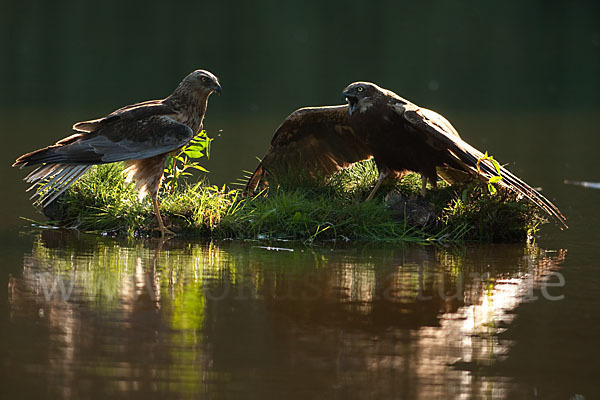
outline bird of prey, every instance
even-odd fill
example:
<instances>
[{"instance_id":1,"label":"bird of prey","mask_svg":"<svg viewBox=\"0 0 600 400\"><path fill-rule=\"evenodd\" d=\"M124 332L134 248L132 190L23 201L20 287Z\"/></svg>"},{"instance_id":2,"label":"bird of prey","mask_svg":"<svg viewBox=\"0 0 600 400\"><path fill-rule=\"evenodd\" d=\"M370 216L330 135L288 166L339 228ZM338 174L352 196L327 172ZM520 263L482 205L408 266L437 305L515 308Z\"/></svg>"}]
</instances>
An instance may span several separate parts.
<instances>
[{"instance_id":1,"label":"bird of prey","mask_svg":"<svg viewBox=\"0 0 600 400\"><path fill-rule=\"evenodd\" d=\"M147 101L123 107L101 118L77 123L72 126L73 134L49 146L23 155L16 160L12 167L39 166L24 179L33 185L27 190L37 189L32 198L38 197L36 203L46 207L76 181L93 165L125 161L127 166L124 172L128 181L135 181L140 197L150 193L161 236L172 234L164 225L160 214L157 196L168 155L186 145L203 127L203 120L207 107L209 96L214 92L221 93L221 86L217 77L206 70L196 70L185 77L172 94L163 99Z\"/></svg>"},{"instance_id":2,"label":"bird of prey","mask_svg":"<svg viewBox=\"0 0 600 400\"><path fill-rule=\"evenodd\" d=\"M451 184L474 176L486 181L498 175L497 166L502 178L496 183L523 196L550 215L562 227L566 227L565 218L554 204L505 168L495 165L480 152L462 139L452 125L440 114L416 105L392 92L369 82L355 82L346 87L342 93L347 105L302 108L289 115L275 132L270 148L247 183L246 192L252 194L260 187L267 187L269 183L290 172L304 171L313 176L330 176L335 172L356 162L373 158L379 170L379 177L367 200L371 199L384 179L399 178L410 172L419 172L422 177L422 192L424 196L427 180L435 187L438 175Z\"/></svg>"}]
</instances>

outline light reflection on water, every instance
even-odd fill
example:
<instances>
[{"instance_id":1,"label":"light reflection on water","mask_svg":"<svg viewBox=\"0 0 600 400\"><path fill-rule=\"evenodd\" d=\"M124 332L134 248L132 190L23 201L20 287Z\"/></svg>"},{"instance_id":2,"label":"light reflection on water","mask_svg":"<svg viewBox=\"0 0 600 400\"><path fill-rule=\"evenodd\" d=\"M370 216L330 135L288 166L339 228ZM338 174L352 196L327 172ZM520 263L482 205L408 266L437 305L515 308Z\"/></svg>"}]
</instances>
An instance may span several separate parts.
<instances>
[{"instance_id":1,"label":"light reflection on water","mask_svg":"<svg viewBox=\"0 0 600 400\"><path fill-rule=\"evenodd\" d=\"M498 397L529 390L508 379L485 373L510 352L512 342L497 337L512 319L511 311L520 303L532 298L534 288L565 259L565 252L548 253L534 245L493 245L450 249L417 247L321 248L292 247L294 251L277 252L239 242L203 243L153 242L129 244L114 241L71 237L56 231L45 231L35 243L31 253L25 256L22 275L11 276L8 288L10 315L7 381L32 395L67 398L144 397L174 398L204 394L212 398L248 397L337 398L352 396L367 398ZM39 383L35 386L19 385L32 379Z\"/></svg>"}]
</instances>

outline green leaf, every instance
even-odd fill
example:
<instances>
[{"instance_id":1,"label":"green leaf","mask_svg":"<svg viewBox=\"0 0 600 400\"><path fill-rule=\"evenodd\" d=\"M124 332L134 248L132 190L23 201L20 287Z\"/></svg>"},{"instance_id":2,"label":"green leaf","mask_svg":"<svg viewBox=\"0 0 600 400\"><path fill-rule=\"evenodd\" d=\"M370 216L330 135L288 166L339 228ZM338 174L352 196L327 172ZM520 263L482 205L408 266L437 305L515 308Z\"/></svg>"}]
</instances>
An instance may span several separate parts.
<instances>
[{"instance_id":1,"label":"green leaf","mask_svg":"<svg viewBox=\"0 0 600 400\"><path fill-rule=\"evenodd\" d=\"M184 149L184 152L193 151L200 151L204 150L207 146L208 145L204 142L199 142L201 143L195 143L191 144Z\"/></svg>"},{"instance_id":2,"label":"green leaf","mask_svg":"<svg viewBox=\"0 0 600 400\"><path fill-rule=\"evenodd\" d=\"M501 174L500 166L499 164L496 160L492 160L492 163L497 172L500 177Z\"/></svg>"},{"instance_id":3,"label":"green leaf","mask_svg":"<svg viewBox=\"0 0 600 400\"><path fill-rule=\"evenodd\" d=\"M191 165L188 167L192 168L208 173L209 171L203 167L199 165Z\"/></svg>"},{"instance_id":4,"label":"green leaf","mask_svg":"<svg viewBox=\"0 0 600 400\"><path fill-rule=\"evenodd\" d=\"M502 180L502 177L500 176L493 176L495 177L491 177L487 182L491 184L496 183Z\"/></svg>"},{"instance_id":5,"label":"green leaf","mask_svg":"<svg viewBox=\"0 0 600 400\"><path fill-rule=\"evenodd\" d=\"M166 167L164 170L165 178L165 187L169 187L173 189L177 187L179 179L192 174L185 171L191 168L199 170L203 172L210 172L193 160L205 157L209 158L210 150L210 145L212 140L203 129L187 145L183 147L179 153L173 156L168 156Z\"/></svg>"},{"instance_id":6,"label":"green leaf","mask_svg":"<svg viewBox=\"0 0 600 400\"><path fill-rule=\"evenodd\" d=\"M187 150L185 153L189 158L194 159L202 158L204 155L205 154L200 151L192 150Z\"/></svg>"}]
</instances>

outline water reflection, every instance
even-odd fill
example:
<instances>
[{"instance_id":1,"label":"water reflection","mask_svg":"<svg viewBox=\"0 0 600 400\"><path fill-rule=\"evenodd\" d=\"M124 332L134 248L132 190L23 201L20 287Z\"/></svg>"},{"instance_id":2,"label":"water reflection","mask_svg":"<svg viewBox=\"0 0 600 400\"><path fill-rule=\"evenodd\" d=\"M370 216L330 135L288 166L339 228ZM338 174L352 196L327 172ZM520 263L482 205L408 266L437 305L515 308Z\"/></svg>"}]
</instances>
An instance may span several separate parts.
<instances>
[{"instance_id":1,"label":"water reflection","mask_svg":"<svg viewBox=\"0 0 600 400\"><path fill-rule=\"evenodd\" d=\"M511 341L497 339L512 318L511 311L520 303L533 298L533 289L564 260L565 252L548 253L534 245L495 245L450 249L414 247L352 248L293 248L289 251L275 251L249 243L229 242L217 243L151 242L130 244L47 231L36 240L30 255L25 256L22 274L10 278L8 289L11 323L8 328L7 382L32 396L71 398L142 397L176 398L205 394L212 398L248 397L335 398L351 395L363 398L425 398L455 396L496 398L521 388L507 379L482 372L481 366L492 366L511 350ZM39 385L23 385L34 378Z\"/></svg>"}]
</instances>

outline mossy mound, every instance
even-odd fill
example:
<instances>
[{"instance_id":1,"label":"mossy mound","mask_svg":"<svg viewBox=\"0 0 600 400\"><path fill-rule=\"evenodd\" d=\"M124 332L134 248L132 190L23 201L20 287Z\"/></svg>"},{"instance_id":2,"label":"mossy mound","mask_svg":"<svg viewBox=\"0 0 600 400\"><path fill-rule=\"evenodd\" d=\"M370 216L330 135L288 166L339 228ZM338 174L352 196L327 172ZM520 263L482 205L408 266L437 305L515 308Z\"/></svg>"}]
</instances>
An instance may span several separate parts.
<instances>
[{"instance_id":1,"label":"mossy mound","mask_svg":"<svg viewBox=\"0 0 600 400\"><path fill-rule=\"evenodd\" d=\"M421 184L419 174L411 174L399 181L382 185L376 197L371 201L364 201L376 180L377 172L373 162L363 162L336 175L325 185L316 185L307 180L283 183L253 198L243 198L241 190L212 186L204 182L180 185L174 193L160 193L161 212L169 228L181 235L218 238L302 240L310 242L316 240L360 240L394 242L401 241L433 242L439 241L524 241L544 222L535 207L524 201L519 201L514 194L501 190L494 194L488 194L486 186L475 184L450 187L441 182L436 189L430 189L424 199L419 195ZM126 184L121 174L122 166L117 163L93 168L62 196L43 211L56 225L72 227L84 231L118 235L143 236L153 235L156 224L151 203L148 198L139 200L132 184Z\"/></svg>"}]
</instances>

